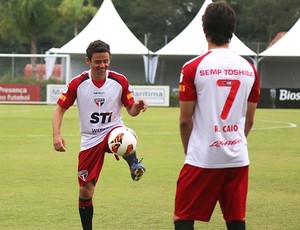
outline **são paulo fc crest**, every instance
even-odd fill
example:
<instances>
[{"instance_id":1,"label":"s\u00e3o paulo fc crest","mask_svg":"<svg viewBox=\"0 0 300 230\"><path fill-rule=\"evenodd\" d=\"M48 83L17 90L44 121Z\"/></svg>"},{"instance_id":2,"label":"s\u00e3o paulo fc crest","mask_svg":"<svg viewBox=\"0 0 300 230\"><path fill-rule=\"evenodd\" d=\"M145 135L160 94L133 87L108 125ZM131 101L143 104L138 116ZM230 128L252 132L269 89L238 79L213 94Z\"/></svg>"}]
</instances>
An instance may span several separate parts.
<instances>
[{"instance_id":1,"label":"s\u00e3o paulo fc crest","mask_svg":"<svg viewBox=\"0 0 300 230\"><path fill-rule=\"evenodd\" d=\"M105 100L105 98L94 98L94 101L98 107L100 107L104 104Z\"/></svg>"},{"instance_id":2,"label":"s\u00e3o paulo fc crest","mask_svg":"<svg viewBox=\"0 0 300 230\"><path fill-rule=\"evenodd\" d=\"M88 171L86 170L82 170L78 172L78 176L81 180L86 181L86 180L88 176Z\"/></svg>"}]
</instances>

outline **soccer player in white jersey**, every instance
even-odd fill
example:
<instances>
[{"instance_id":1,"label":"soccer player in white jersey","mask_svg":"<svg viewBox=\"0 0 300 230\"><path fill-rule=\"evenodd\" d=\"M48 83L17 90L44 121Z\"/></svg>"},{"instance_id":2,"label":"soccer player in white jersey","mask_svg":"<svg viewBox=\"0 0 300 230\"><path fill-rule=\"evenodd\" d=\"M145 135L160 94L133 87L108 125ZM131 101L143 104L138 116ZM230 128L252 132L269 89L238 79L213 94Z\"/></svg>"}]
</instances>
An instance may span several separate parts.
<instances>
[{"instance_id":1,"label":"soccer player in white jersey","mask_svg":"<svg viewBox=\"0 0 300 230\"><path fill-rule=\"evenodd\" d=\"M249 161L246 138L253 125L255 112L259 99L260 89L258 75L253 65L229 49L229 44L234 32L236 20L234 10L224 1L220 1L209 4L202 18L203 28L208 44L208 52L189 61L183 66L180 79L179 90L180 112L180 133L185 155L185 162L180 172L178 179L175 199L174 224L176 230L187 230L194 229L194 221L200 221L209 222L211 216L217 202L219 202L227 228L231 230L240 230L245 229L245 219Z\"/></svg>"},{"instance_id":2,"label":"soccer player in white jersey","mask_svg":"<svg viewBox=\"0 0 300 230\"><path fill-rule=\"evenodd\" d=\"M105 153L110 151L107 144L109 134L115 127L124 126L122 119L121 112L122 105L125 107L129 115L136 116L142 111L147 110L147 104L145 100L134 101L132 93L129 89L129 83L125 76L116 72L109 70L109 66L111 59L110 46L103 41L97 40L89 44L86 53L86 62L90 66L90 70L84 72L78 76L72 79L67 88L58 99L56 108L53 117L53 144L56 151L65 151L67 146L65 141L60 132L64 115L67 109L77 101L80 122L81 142L81 146L78 158L79 205L79 212L83 229L88 230L92 230L93 206L93 197L95 186L102 168ZM145 170L144 166L140 164L135 153L123 158L127 161L131 172L131 176L134 181L140 180Z\"/></svg>"}]
</instances>

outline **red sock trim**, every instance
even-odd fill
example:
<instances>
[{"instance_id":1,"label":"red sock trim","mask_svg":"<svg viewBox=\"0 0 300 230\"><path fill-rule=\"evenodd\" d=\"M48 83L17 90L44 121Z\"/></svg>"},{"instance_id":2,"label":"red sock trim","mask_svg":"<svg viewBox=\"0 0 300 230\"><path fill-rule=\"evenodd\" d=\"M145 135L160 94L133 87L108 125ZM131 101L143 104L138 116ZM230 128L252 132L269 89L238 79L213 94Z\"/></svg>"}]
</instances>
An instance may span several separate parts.
<instances>
[{"instance_id":1,"label":"red sock trim","mask_svg":"<svg viewBox=\"0 0 300 230\"><path fill-rule=\"evenodd\" d=\"M91 199L83 199L79 198L78 205L79 203L79 206L83 207L87 207L92 205L93 204L93 200Z\"/></svg>"}]
</instances>

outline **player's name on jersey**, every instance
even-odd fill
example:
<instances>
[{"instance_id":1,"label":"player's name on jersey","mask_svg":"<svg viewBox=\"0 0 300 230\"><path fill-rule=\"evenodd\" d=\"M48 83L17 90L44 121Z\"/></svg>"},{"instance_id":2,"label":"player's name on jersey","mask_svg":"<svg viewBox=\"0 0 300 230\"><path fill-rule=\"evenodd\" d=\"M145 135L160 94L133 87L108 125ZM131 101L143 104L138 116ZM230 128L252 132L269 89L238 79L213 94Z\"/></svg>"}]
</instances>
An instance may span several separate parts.
<instances>
[{"instance_id":1,"label":"player's name on jersey","mask_svg":"<svg viewBox=\"0 0 300 230\"><path fill-rule=\"evenodd\" d=\"M200 76L208 76L217 75L234 76L248 76L253 77L254 75L253 71L238 69L204 69L199 71Z\"/></svg>"},{"instance_id":2,"label":"player's name on jersey","mask_svg":"<svg viewBox=\"0 0 300 230\"><path fill-rule=\"evenodd\" d=\"M214 128L214 132L237 132L239 128L238 125L234 124L236 125L227 125L221 126L215 125Z\"/></svg>"}]
</instances>

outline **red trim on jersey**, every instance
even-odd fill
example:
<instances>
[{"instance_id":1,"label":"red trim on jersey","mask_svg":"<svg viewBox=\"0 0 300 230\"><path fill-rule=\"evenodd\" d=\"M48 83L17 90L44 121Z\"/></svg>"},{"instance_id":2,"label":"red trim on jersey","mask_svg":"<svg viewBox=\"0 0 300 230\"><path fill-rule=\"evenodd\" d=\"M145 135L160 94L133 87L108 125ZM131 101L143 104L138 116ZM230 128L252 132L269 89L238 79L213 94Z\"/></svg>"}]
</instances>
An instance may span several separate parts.
<instances>
[{"instance_id":1,"label":"red trim on jersey","mask_svg":"<svg viewBox=\"0 0 300 230\"><path fill-rule=\"evenodd\" d=\"M61 106L62 108L67 109L74 104L75 101L77 97L77 89L80 84L84 81L89 79L89 74L87 70L86 72L84 72L80 75L72 79L68 85L68 87L67 91L62 93L62 96L58 99L57 104Z\"/></svg>"},{"instance_id":2,"label":"red trim on jersey","mask_svg":"<svg viewBox=\"0 0 300 230\"><path fill-rule=\"evenodd\" d=\"M98 81L96 81L92 79L92 81L96 87L97 86L99 88L101 88L104 84L106 80L106 77L105 79Z\"/></svg>"},{"instance_id":3,"label":"red trim on jersey","mask_svg":"<svg viewBox=\"0 0 300 230\"><path fill-rule=\"evenodd\" d=\"M211 53L211 51L210 51L205 54L196 58L193 59L187 63L182 67L181 74L181 80L179 86L179 100L182 101L196 101L197 99L196 91L194 83L195 78L197 69L200 63L205 57Z\"/></svg>"},{"instance_id":4,"label":"red trim on jersey","mask_svg":"<svg viewBox=\"0 0 300 230\"><path fill-rule=\"evenodd\" d=\"M89 73L90 72L86 71L80 75L72 79L68 85L68 88L66 92L62 93L56 104L60 105L62 108L67 109L73 105L77 97L77 89L82 82L89 79ZM129 89L129 83L125 76L116 72L108 70L108 78L112 79L119 83L122 87L122 95L121 99L122 103L125 107L130 106L134 104L134 99L132 93ZM104 85L106 81L101 81L96 83L93 81L94 84L99 88Z\"/></svg>"},{"instance_id":5,"label":"red trim on jersey","mask_svg":"<svg viewBox=\"0 0 300 230\"><path fill-rule=\"evenodd\" d=\"M182 69L181 72L181 81L179 85L179 100L182 101L193 101L197 100L197 97L194 82L196 74L197 69L202 60L213 51L208 51L207 53L203 55L193 59L185 64ZM249 62L249 63L253 69L255 76L255 80L253 86L249 95L248 100L250 102L258 103L260 99L260 88L259 75L254 65Z\"/></svg>"},{"instance_id":6,"label":"red trim on jersey","mask_svg":"<svg viewBox=\"0 0 300 230\"><path fill-rule=\"evenodd\" d=\"M252 67L255 74L255 80L251 90L248 98L248 102L258 103L260 99L260 88L259 75L256 69L253 64L250 63L250 64Z\"/></svg>"},{"instance_id":7,"label":"red trim on jersey","mask_svg":"<svg viewBox=\"0 0 300 230\"><path fill-rule=\"evenodd\" d=\"M109 71L109 75L108 78L110 78L119 82L122 87L122 95L121 99L122 103L125 107L132 106L134 103L134 99L132 95L132 93L129 89L129 83L127 79L122 75L118 73L113 71Z\"/></svg>"}]
</instances>

